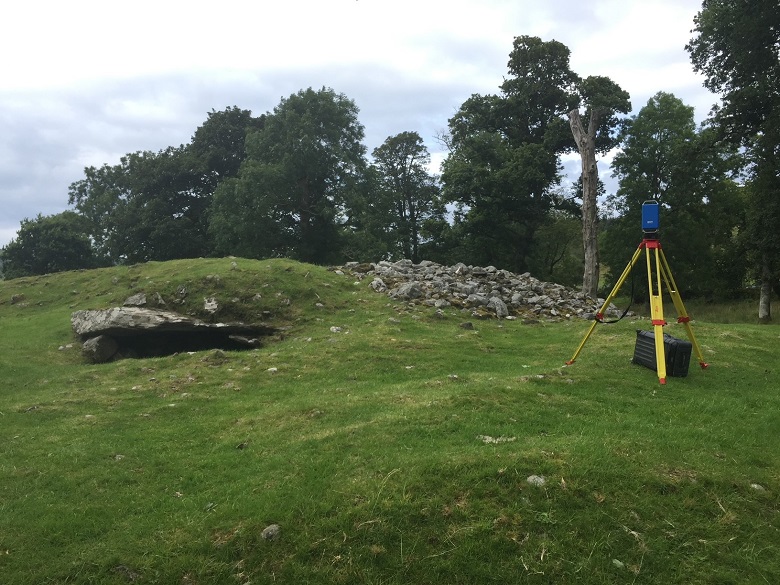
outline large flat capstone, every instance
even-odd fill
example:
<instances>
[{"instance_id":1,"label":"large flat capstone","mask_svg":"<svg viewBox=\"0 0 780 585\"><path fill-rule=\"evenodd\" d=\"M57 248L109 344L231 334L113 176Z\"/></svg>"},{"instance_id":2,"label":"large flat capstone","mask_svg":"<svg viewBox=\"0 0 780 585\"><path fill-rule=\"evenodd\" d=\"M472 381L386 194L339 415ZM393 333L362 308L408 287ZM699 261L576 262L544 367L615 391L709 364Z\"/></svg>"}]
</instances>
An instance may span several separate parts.
<instances>
[{"instance_id":1,"label":"large flat capstone","mask_svg":"<svg viewBox=\"0 0 780 585\"><path fill-rule=\"evenodd\" d=\"M84 343L84 353L93 362L103 362L124 357L143 357L168 355L182 351L193 351L216 348L221 349L240 349L260 346L262 338L278 333L277 329L267 324L225 323L210 323L171 311L136 307L117 307L103 310L85 310L73 312L71 319L72 328ZM116 343L116 352L107 357L107 338ZM100 337L100 344L85 342ZM99 345L103 350L99 352L90 349Z\"/></svg>"}]
</instances>

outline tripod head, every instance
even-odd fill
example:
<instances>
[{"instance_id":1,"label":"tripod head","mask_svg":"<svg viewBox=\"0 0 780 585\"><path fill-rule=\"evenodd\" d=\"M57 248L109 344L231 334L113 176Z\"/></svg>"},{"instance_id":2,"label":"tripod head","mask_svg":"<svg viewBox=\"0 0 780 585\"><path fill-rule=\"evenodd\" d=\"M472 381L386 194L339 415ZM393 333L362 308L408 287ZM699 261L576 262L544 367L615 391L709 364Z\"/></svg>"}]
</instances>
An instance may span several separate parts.
<instances>
[{"instance_id":1,"label":"tripod head","mask_svg":"<svg viewBox=\"0 0 780 585\"><path fill-rule=\"evenodd\" d=\"M652 200L647 200L642 205L642 226L643 234L645 239L658 239L659 223L659 202Z\"/></svg>"}]
</instances>

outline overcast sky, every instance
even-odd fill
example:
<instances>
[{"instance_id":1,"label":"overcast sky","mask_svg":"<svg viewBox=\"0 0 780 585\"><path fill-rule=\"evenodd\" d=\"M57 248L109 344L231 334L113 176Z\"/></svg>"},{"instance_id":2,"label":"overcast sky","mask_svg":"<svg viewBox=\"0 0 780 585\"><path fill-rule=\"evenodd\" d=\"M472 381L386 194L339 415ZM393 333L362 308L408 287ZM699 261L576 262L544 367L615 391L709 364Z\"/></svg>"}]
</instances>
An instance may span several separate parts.
<instances>
[{"instance_id":1,"label":"overcast sky","mask_svg":"<svg viewBox=\"0 0 780 585\"><path fill-rule=\"evenodd\" d=\"M531 35L564 43L571 51L571 68L581 76L600 75L609 77L630 93L635 114L658 91L670 92L695 108L697 121L704 119L716 98L704 89L684 50L702 0L306 0L249 1L223 0L207 4L188 0L137 0L130 4L102 0L31 0L8 3L3 10L0 69L0 247L12 240L22 219L66 211L68 186L83 177L84 166L118 163L121 155L141 150L155 151L187 143L209 112L235 105L259 115L272 110L282 98L307 88L329 87L353 100L359 108L369 153L389 136L405 131L418 131L437 163L444 155L435 137L447 129L447 121L470 95L497 93L507 71L508 58L515 36ZM609 178L609 159L599 164L601 179ZM566 167L577 173L577 161L569 160Z\"/></svg>"}]
</instances>

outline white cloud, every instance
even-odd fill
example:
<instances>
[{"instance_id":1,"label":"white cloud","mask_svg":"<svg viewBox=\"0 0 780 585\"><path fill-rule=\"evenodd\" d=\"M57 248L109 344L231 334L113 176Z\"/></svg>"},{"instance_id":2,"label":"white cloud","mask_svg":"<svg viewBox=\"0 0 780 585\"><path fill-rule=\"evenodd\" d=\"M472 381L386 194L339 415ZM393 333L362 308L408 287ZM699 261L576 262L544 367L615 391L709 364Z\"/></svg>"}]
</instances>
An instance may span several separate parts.
<instances>
[{"instance_id":1,"label":"white cloud","mask_svg":"<svg viewBox=\"0 0 780 585\"><path fill-rule=\"evenodd\" d=\"M327 86L347 95L359 106L369 152L389 136L409 129L419 132L430 149L436 170L445 153L434 137L446 129L448 120L472 93L498 93L515 35L533 35L564 42L572 51L572 67L579 75L607 75L629 92L636 112L658 91L670 91L696 108L697 118L703 119L714 99L701 88L701 79L693 74L684 47L701 0L566 0L542 3L530 0L288 0L276 3L227 0L207 5L177 0L139 0L131 5L91 0L32 0L4 6L4 34L0 38L0 52L14 57L0 60L0 245L8 241L24 217L61 212L67 207L67 185L83 177L83 166L116 163L121 155L139 150L157 150L187 142L208 111L236 105L258 114L273 109L280 99L305 88Z\"/></svg>"}]
</instances>

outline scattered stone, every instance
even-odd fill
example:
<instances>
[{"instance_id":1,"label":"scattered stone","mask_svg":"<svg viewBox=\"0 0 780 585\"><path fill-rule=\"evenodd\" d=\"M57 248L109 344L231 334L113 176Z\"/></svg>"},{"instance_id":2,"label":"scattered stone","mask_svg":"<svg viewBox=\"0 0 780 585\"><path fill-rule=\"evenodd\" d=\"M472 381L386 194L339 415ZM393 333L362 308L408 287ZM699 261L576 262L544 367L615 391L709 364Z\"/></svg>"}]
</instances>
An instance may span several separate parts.
<instances>
[{"instance_id":1,"label":"scattered stone","mask_svg":"<svg viewBox=\"0 0 780 585\"><path fill-rule=\"evenodd\" d=\"M143 307L147 305L147 298L145 293L138 293L129 297L124 301L123 306L130 307Z\"/></svg>"},{"instance_id":2,"label":"scattered stone","mask_svg":"<svg viewBox=\"0 0 780 585\"><path fill-rule=\"evenodd\" d=\"M465 323L461 323L460 326L462 329L469 330L474 330L474 326L473 323L469 322L463 322Z\"/></svg>"},{"instance_id":3,"label":"scattered stone","mask_svg":"<svg viewBox=\"0 0 780 585\"><path fill-rule=\"evenodd\" d=\"M527 478L527 483L533 486L540 487L544 486L546 483L546 479L542 476L536 475L532 475Z\"/></svg>"},{"instance_id":4,"label":"scattered stone","mask_svg":"<svg viewBox=\"0 0 780 585\"><path fill-rule=\"evenodd\" d=\"M389 295L394 298L404 300L411 300L425 297L423 291L419 283L414 281L401 284L399 287L390 291Z\"/></svg>"},{"instance_id":5,"label":"scattered stone","mask_svg":"<svg viewBox=\"0 0 780 585\"><path fill-rule=\"evenodd\" d=\"M507 306L501 298L495 297L491 297L488 302L487 307L494 310L498 319L505 318L509 316L509 312Z\"/></svg>"},{"instance_id":6,"label":"scattered stone","mask_svg":"<svg viewBox=\"0 0 780 585\"><path fill-rule=\"evenodd\" d=\"M750 487L755 490L761 492L766 491L766 488L760 484L756 483L752 483Z\"/></svg>"},{"instance_id":7,"label":"scattered stone","mask_svg":"<svg viewBox=\"0 0 780 585\"><path fill-rule=\"evenodd\" d=\"M261 346L262 342L260 338L241 335L229 335L227 339L237 344L237 345L249 348L253 347L257 347Z\"/></svg>"},{"instance_id":8,"label":"scattered stone","mask_svg":"<svg viewBox=\"0 0 780 585\"><path fill-rule=\"evenodd\" d=\"M516 441L516 437L505 437L503 436L495 437L484 435L478 435L476 438L486 444L502 444Z\"/></svg>"},{"instance_id":9,"label":"scattered stone","mask_svg":"<svg viewBox=\"0 0 780 585\"><path fill-rule=\"evenodd\" d=\"M280 536L281 531L281 527L277 524L271 524L262 531L261 536L264 540L271 540L269 541L277 540Z\"/></svg>"},{"instance_id":10,"label":"scattered stone","mask_svg":"<svg viewBox=\"0 0 780 585\"><path fill-rule=\"evenodd\" d=\"M82 352L86 359L93 363L104 363L109 361L116 355L119 350L119 346L114 338L106 335L98 335L98 336L87 339L82 346Z\"/></svg>"},{"instance_id":11,"label":"scattered stone","mask_svg":"<svg viewBox=\"0 0 780 585\"><path fill-rule=\"evenodd\" d=\"M112 568L112 571L118 575L126 581L132 583L138 581L143 576L139 572L126 566L121 564Z\"/></svg>"},{"instance_id":12,"label":"scattered stone","mask_svg":"<svg viewBox=\"0 0 780 585\"><path fill-rule=\"evenodd\" d=\"M25 298L26 298L24 294L16 294L11 297L11 303L12 305L17 304L25 300Z\"/></svg>"},{"instance_id":13,"label":"scattered stone","mask_svg":"<svg viewBox=\"0 0 780 585\"><path fill-rule=\"evenodd\" d=\"M370 286L374 291L379 292L385 292L387 289L387 287L382 279L378 277L375 277L370 284Z\"/></svg>"},{"instance_id":14,"label":"scattered stone","mask_svg":"<svg viewBox=\"0 0 780 585\"><path fill-rule=\"evenodd\" d=\"M338 333L342 332L342 328L337 326L332 326L331 325L330 330L332 333Z\"/></svg>"},{"instance_id":15,"label":"scattered stone","mask_svg":"<svg viewBox=\"0 0 780 585\"><path fill-rule=\"evenodd\" d=\"M204 299L204 310L209 313L213 314L217 312L219 308L219 305L215 297L208 297Z\"/></svg>"}]
</instances>

